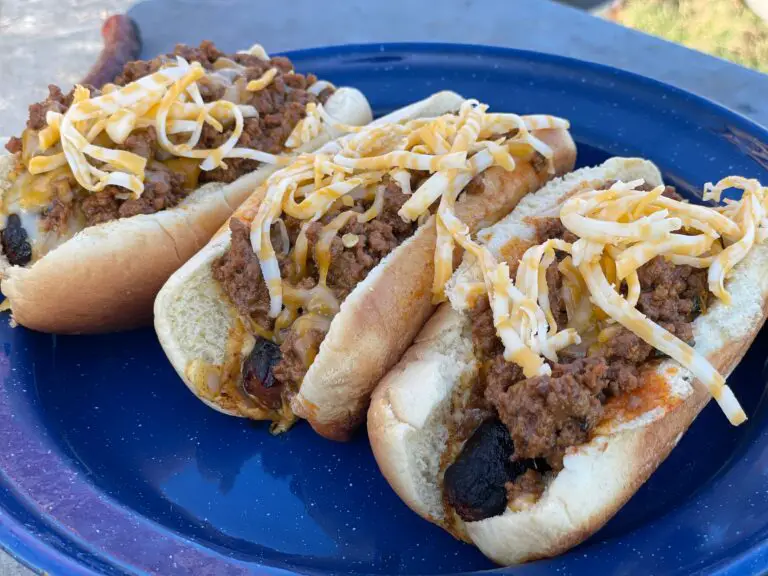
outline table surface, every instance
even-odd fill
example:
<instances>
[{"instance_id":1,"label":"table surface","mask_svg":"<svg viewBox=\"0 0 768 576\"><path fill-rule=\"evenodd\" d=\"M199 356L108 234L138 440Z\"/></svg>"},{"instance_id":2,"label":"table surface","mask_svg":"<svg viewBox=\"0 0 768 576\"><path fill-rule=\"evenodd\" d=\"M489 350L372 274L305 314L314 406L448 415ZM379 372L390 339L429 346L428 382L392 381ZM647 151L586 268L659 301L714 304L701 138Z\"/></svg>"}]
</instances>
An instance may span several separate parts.
<instances>
[{"instance_id":1,"label":"table surface","mask_svg":"<svg viewBox=\"0 0 768 576\"><path fill-rule=\"evenodd\" d=\"M205 38L215 41L222 49L235 50L257 41L273 52L330 44L409 41L456 42L506 46L564 55L618 67L672 84L720 103L768 127L767 76L715 58L601 20L583 12L546 0L442 0L437 11L435 0L389 0L385 2L355 4L331 0L318 11L313 0L146 0L131 7L132 0L38 0L34 2L0 0L0 135L19 134L26 120L26 105L45 97L47 84L70 85L86 71L101 49L100 26L104 16L124 10L138 22L144 41L144 58L171 50L176 42L197 43ZM0 551L0 576L25 576L31 572Z\"/></svg>"}]
</instances>

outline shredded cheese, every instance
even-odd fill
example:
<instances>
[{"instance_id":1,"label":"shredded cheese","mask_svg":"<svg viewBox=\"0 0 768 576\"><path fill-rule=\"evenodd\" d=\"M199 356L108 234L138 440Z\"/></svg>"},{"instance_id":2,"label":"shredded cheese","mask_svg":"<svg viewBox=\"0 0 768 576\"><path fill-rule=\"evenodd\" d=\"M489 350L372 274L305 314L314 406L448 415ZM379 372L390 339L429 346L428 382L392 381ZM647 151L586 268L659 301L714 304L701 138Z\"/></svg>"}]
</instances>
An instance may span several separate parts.
<instances>
[{"instance_id":1,"label":"shredded cheese","mask_svg":"<svg viewBox=\"0 0 768 576\"><path fill-rule=\"evenodd\" d=\"M306 273L306 264L308 252L308 242L306 234L309 226L312 222L305 222L302 226L294 246L293 256L294 262L295 274L298 279L305 277Z\"/></svg>"},{"instance_id":2,"label":"shredded cheese","mask_svg":"<svg viewBox=\"0 0 768 576\"><path fill-rule=\"evenodd\" d=\"M470 251L478 262L485 282L455 286L455 296L466 302L470 296L476 298L483 288L489 298L498 334L505 348L505 359L520 364L526 377L549 373L543 358L556 363L558 350L580 341L579 333L599 329L598 342L606 342L619 324L691 371L707 388L733 425L746 421L746 415L723 378L708 361L687 344L645 316L636 308L641 292L637 269L654 258L661 256L675 263L708 269L709 290L726 304L731 302L724 283L731 270L748 254L753 245L768 238L768 190L755 181L731 176L706 188L705 199L719 200L724 189L737 188L743 191L741 199L715 208L694 205L664 197L663 185L649 192L636 189L643 181L617 182L607 190L586 190L566 200L560 208L560 218L565 227L579 238L572 244L557 240L549 240L528 249L520 259L514 284L505 263L497 264L485 246L473 245ZM556 266L562 275L568 328L559 327L550 309L546 270L555 260L555 251L568 253ZM461 224L455 222L445 230L463 245L469 241ZM438 227L438 249L446 250L449 243ZM440 218L450 222L450 206L441 204ZM542 126L543 118L529 121L529 127ZM521 124L505 116L495 121ZM626 282L626 296L621 294Z\"/></svg>"},{"instance_id":3,"label":"shredded cheese","mask_svg":"<svg viewBox=\"0 0 768 576\"><path fill-rule=\"evenodd\" d=\"M217 63L216 70L208 73L198 62L190 62L179 57L160 70L121 87L106 85L101 96L92 97L87 89L81 86L75 88L73 103L64 114L49 111L46 116L47 126L38 133L39 152L45 152L59 144L61 152L31 157L27 167L31 174L41 174L68 165L78 184L88 191L97 192L108 186L119 186L135 197L142 195L146 159L131 152L97 145L93 142L104 132L114 144L122 145L136 128L155 127L161 148L174 156L201 160L200 169L207 170L224 167L226 158L240 158L275 164L285 163L281 157L258 150L236 147L244 128L244 119L258 117L258 112L253 106L238 104L225 99L207 103L203 101L198 82L209 76L221 82L223 71L243 69L234 62ZM331 122L336 123L320 106L309 103L308 116L299 123L286 146L290 149L316 137ZM217 149L197 149L205 124L220 132L226 127L233 127L231 134ZM248 83L245 89L249 91L263 90L273 82L279 71L273 66L259 78ZM247 53L265 60L270 59L260 45L254 45ZM170 136L190 134L183 144Z\"/></svg>"},{"instance_id":4,"label":"shredded cheese","mask_svg":"<svg viewBox=\"0 0 768 576\"><path fill-rule=\"evenodd\" d=\"M246 90L255 92L262 90L271 84L278 72L278 68L271 68L265 72L262 76L255 80L250 81L246 86Z\"/></svg>"},{"instance_id":5,"label":"shredded cheese","mask_svg":"<svg viewBox=\"0 0 768 576\"><path fill-rule=\"evenodd\" d=\"M315 259L317 263L319 272L319 283L324 286L326 285L328 271L330 266L331 256L331 243L338 234L341 228L350 220L357 217L358 213L350 210L342 213L337 216L328 224L322 229L315 247Z\"/></svg>"},{"instance_id":6,"label":"shredded cheese","mask_svg":"<svg viewBox=\"0 0 768 576\"><path fill-rule=\"evenodd\" d=\"M600 267L594 263L583 263L580 270L589 287L592 300L613 319L654 347L671 357L690 370L709 390L732 424L737 425L746 421L746 415L723 378L704 357L696 354L695 350L658 325L654 323L627 302L607 281Z\"/></svg>"},{"instance_id":7,"label":"shredded cheese","mask_svg":"<svg viewBox=\"0 0 768 576\"><path fill-rule=\"evenodd\" d=\"M48 111L46 114L46 120L47 126L39 132L38 136L39 142L39 149L43 152L55 144L60 139L60 129L62 114L52 111Z\"/></svg>"},{"instance_id":8,"label":"shredded cheese","mask_svg":"<svg viewBox=\"0 0 768 576\"><path fill-rule=\"evenodd\" d=\"M735 177L731 177L722 180L715 186L708 186L705 199L710 198L718 200L723 190L734 187L743 190L743 195L737 210L733 210L733 219L740 228L741 238L727 247L712 259L709 269L708 279L710 291L727 303L731 303L730 294L725 290L724 281L729 271L745 257L756 240L759 226L766 230L764 223L768 201L768 196L758 181Z\"/></svg>"},{"instance_id":9,"label":"shredded cheese","mask_svg":"<svg viewBox=\"0 0 768 576\"><path fill-rule=\"evenodd\" d=\"M322 121L321 114L322 104L319 105L311 102L306 105L305 117L297 123L293 130L286 141L286 148L297 148L303 144L308 143L318 135L320 131Z\"/></svg>"},{"instance_id":10,"label":"shredded cheese","mask_svg":"<svg viewBox=\"0 0 768 576\"><path fill-rule=\"evenodd\" d=\"M568 121L550 116L525 116L488 114L486 105L472 99L463 103L458 113L370 127L354 127L338 125L319 104L308 103L305 117L296 125L285 146L295 148L317 137L319 121L349 133L323 152L301 156L291 165L273 174L266 183L267 192L251 225L251 243L259 259L270 293L270 316L277 317L282 307L282 284L269 233L272 222L284 212L303 222L293 250L294 271L300 279L307 270L307 222L324 222L314 253L322 285L326 280L330 264L330 245L354 214L360 223L375 219L383 210L387 178L409 196L397 214L407 222L423 223L430 215L430 207L439 201L436 223L438 236L433 291L435 302L445 299L443 287L453 271L453 256L456 241L465 249L479 250L469 237L469 230L453 215L453 207L459 195L472 179L492 166L514 171L517 160L541 153L550 163L553 152L530 131L540 129L568 127ZM413 191L411 171L429 172L430 176ZM363 212L342 209L355 207L355 198L374 198ZM356 246L358 241L342 233L342 242L346 247ZM550 352L543 338L538 344Z\"/></svg>"}]
</instances>

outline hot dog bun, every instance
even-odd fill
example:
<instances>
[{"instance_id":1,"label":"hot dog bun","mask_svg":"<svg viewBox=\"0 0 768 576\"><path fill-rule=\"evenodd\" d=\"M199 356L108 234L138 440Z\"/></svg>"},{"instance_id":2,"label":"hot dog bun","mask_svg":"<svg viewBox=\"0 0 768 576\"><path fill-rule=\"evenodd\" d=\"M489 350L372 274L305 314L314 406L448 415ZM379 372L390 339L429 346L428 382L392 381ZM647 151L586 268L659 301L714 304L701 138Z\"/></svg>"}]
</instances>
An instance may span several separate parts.
<instances>
[{"instance_id":1,"label":"hot dog bun","mask_svg":"<svg viewBox=\"0 0 768 576\"><path fill-rule=\"evenodd\" d=\"M225 252L230 243L231 234L227 221L209 243L170 277L158 294L154 304L154 325L163 348L173 366L188 388L204 402L213 408L230 415L246 417L233 405L225 404L224 399L213 401L205 398L203 389L216 390L221 384L221 373L231 332L238 322L237 312L227 301L211 273L211 264ZM441 92L396 111L374 121L373 124L432 116L458 109L464 98L452 92ZM234 212L233 217L256 213L265 191L264 187L260 187Z\"/></svg>"},{"instance_id":2,"label":"hot dog bun","mask_svg":"<svg viewBox=\"0 0 768 576\"><path fill-rule=\"evenodd\" d=\"M320 352L307 373L298 394L293 398L292 407L296 414L308 420L317 432L330 439L345 440L364 419L370 396L378 382L401 356L424 323L435 310L431 302L431 290L434 274L435 224L431 221L381 263L355 290L344 302L321 346ZM456 206L456 215L474 231L496 221L513 208L527 194L539 188L548 178L544 172L537 173L529 164L521 162L512 173L498 167L490 168L483 176L485 192L477 196L464 195ZM568 131L537 131L537 136L555 150L555 172L562 175L573 167L575 160L575 147Z\"/></svg>"},{"instance_id":3,"label":"hot dog bun","mask_svg":"<svg viewBox=\"0 0 768 576\"><path fill-rule=\"evenodd\" d=\"M208 183L189 195L179 206L149 215L142 215L116 220L86 228L53 250L29 267L5 266L1 290L9 300L15 322L32 329L57 333L93 333L133 328L151 323L153 301L159 289L173 272L206 244L214 233L232 213L277 167L272 165L263 166L229 184ZM370 122L372 115L367 99L356 89L343 87L337 90L326 102L326 111L342 123L361 125ZM326 129L312 141L301 147L300 151L315 150L337 135L332 129ZM0 157L0 179L7 179L7 172L13 164L13 156Z\"/></svg>"},{"instance_id":4,"label":"hot dog bun","mask_svg":"<svg viewBox=\"0 0 768 576\"><path fill-rule=\"evenodd\" d=\"M370 394L379 379L397 360L433 309L431 298L435 238L434 223L429 221L381 262L343 302L292 404L295 413L308 420L316 431L329 438L343 440L362 422ZM229 338L238 320L234 308L229 305L211 276L211 263L227 249L230 238L229 229L222 229L221 234L176 273L162 289L155 303L155 326L164 348L176 370L193 393L217 409L230 414L244 416L235 406L203 398L205 389L218 386ZM525 161L511 174L494 168L487 171L485 182L486 191L476 196L464 196L456 209L470 226L479 227L495 221L512 208L523 195L538 188L547 177L545 171L537 172ZM378 121L434 116L457 110L464 99L452 92L441 92ZM561 174L573 166L575 155L574 143L566 131L554 130L537 133L555 150L555 168ZM264 190L260 190L247 200L236 214L257 209Z\"/></svg>"},{"instance_id":5,"label":"hot dog bun","mask_svg":"<svg viewBox=\"0 0 768 576\"><path fill-rule=\"evenodd\" d=\"M664 360L656 371L656 378L664 378L668 393L659 400L647 386L638 393L656 408L602 422L593 440L567 452L563 466L537 503L517 513L507 508L502 515L475 522L464 522L455 514L447 516L442 498L441 457L448 444L447 417L462 413L462 404L454 393L477 373L468 315L445 303L431 319L395 368L384 378L374 394L368 414L369 437L379 466L396 492L416 513L480 548L482 552L497 563L507 565L556 555L582 542L600 528L618 511L664 460L711 396L686 370L672 360ZM765 320L768 301L768 246L756 244L745 260L735 267L727 285L736 305L727 307L719 300L693 322L696 352L704 355L722 375L728 375L739 362ZM607 180L643 178L653 185L662 183L656 166L644 160L615 158L596 168L582 169L547 185L540 192L527 196L513 213L480 235L495 255L518 248L521 241L533 244L534 230L525 218L552 211L552 207L585 185L598 186ZM464 262L452 280L471 273L471 267Z\"/></svg>"}]
</instances>

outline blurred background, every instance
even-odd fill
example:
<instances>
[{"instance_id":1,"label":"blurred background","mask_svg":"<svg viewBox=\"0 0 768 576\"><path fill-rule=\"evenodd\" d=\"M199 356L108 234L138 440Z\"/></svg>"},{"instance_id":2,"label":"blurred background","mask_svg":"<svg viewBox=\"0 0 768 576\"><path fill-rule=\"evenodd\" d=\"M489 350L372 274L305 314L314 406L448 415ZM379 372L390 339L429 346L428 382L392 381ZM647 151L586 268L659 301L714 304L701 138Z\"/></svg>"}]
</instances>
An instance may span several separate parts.
<instances>
[{"instance_id":1,"label":"blurred background","mask_svg":"<svg viewBox=\"0 0 768 576\"><path fill-rule=\"evenodd\" d=\"M21 128L28 103L44 98L47 83L53 82L63 86L76 82L98 56L102 46L101 23L111 14L125 12L138 2L134 0L0 0L0 134L14 133ZM762 72L768 71L768 25L758 14L768 18L768 0L557 0L562 4L590 13L595 17L607 20L654 35ZM490 0L467 0L465 4L469 10L515 9L520 5ZM215 0L146 0L157 5L177 3L179 9ZM551 0L535 0L546 4Z\"/></svg>"},{"instance_id":2,"label":"blurred background","mask_svg":"<svg viewBox=\"0 0 768 576\"><path fill-rule=\"evenodd\" d=\"M763 72L768 72L768 25L764 19L768 20L768 0L557 0L563 4L590 11L597 16L733 62Z\"/></svg>"},{"instance_id":3,"label":"blurred background","mask_svg":"<svg viewBox=\"0 0 768 576\"><path fill-rule=\"evenodd\" d=\"M768 18L768 0L619 0L615 2L590 2L593 7L597 5L596 14L628 27L637 29L712 55L764 72L768 72L768 26L761 16ZM587 3L573 0L574 5Z\"/></svg>"}]
</instances>

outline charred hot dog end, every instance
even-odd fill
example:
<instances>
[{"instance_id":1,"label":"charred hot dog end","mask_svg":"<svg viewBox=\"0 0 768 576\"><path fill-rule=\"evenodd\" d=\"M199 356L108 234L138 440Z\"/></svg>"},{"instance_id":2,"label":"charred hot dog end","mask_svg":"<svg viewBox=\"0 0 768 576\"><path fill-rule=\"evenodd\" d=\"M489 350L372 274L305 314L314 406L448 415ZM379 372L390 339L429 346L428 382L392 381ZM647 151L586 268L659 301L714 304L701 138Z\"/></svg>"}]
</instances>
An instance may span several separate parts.
<instances>
[{"instance_id":1,"label":"charred hot dog end","mask_svg":"<svg viewBox=\"0 0 768 576\"><path fill-rule=\"evenodd\" d=\"M3 252L10 264L14 265L23 266L29 263L32 257L32 249L28 239L28 235L26 231L22 226L20 218L17 214L10 214L7 219L7 223L0 236Z\"/></svg>"},{"instance_id":2,"label":"charred hot dog end","mask_svg":"<svg viewBox=\"0 0 768 576\"><path fill-rule=\"evenodd\" d=\"M257 336L257 345L243 364L244 390L250 395L260 398L265 407L273 409L276 421L282 418L280 396L285 400L297 391L319 348L341 303L382 259L413 234L418 224L404 222L397 213L408 198L394 181L389 180L382 186L380 214L370 222L359 222L355 217L345 223L328 247L325 258L330 260L325 286L318 281L322 250L318 249L324 228L345 209L361 215L374 204L375 198L363 196L355 200L354 205L336 207L319 221L306 224L290 215L283 215L281 227L286 235L276 245L279 265L285 276L286 308L277 320L269 317L269 292L250 239L250 223L238 218L230 219L231 244L225 253L212 264L212 275L236 309L271 340ZM306 258L303 272L295 268L295 253L300 234L304 237ZM344 244L343 235L354 236L354 243ZM266 366L271 367L268 376L273 385L266 385ZM284 243L291 250L280 250Z\"/></svg>"},{"instance_id":3,"label":"charred hot dog end","mask_svg":"<svg viewBox=\"0 0 768 576\"><path fill-rule=\"evenodd\" d=\"M282 402L282 384L275 379L273 371L274 366L281 360L280 346L263 338L257 338L254 348L244 361L242 366L243 388L246 394L265 406L274 409L279 409Z\"/></svg>"},{"instance_id":4,"label":"charred hot dog end","mask_svg":"<svg viewBox=\"0 0 768 576\"><path fill-rule=\"evenodd\" d=\"M570 448L589 441L606 412L606 404L613 398L627 398L629 407L642 401L633 394L643 383L644 374L661 360L658 351L626 328L613 326L610 338L602 340L585 336L580 344L561 349L557 363L550 362L551 375L525 378L519 365L503 360L503 349L497 336L488 299L484 298L477 301L470 313L474 353L484 366L475 385L481 391L475 407L489 412L491 416L469 437L456 458L445 470L443 486L446 506L451 507L464 521L476 521L502 514L509 507L525 506L538 500L548 483L564 466L563 460ZM685 265L676 265L662 257L655 257L637 269L640 291L637 307L640 312L683 341L693 343L692 321L708 307L707 271ZM551 312L559 326L567 326L569 321L562 278L556 259L545 272ZM573 241L558 218L542 218L535 221L538 244L554 237ZM673 199L681 198L668 186L663 195Z\"/></svg>"},{"instance_id":5,"label":"charred hot dog end","mask_svg":"<svg viewBox=\"0 0 768 576\"><path fill-rule=\"evenodd\" d=\"M502 514L507 505L506 483L513 480L525 471L524 465L512 461L514 447L509 433L505 427L496 417L482 423L466 443L458 458L446 470L444 478L445 498L464 521L476 521Z\"/></svg>"}]
</instances>

